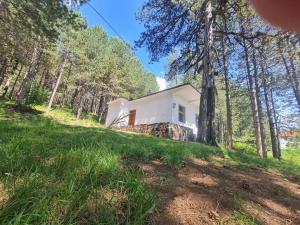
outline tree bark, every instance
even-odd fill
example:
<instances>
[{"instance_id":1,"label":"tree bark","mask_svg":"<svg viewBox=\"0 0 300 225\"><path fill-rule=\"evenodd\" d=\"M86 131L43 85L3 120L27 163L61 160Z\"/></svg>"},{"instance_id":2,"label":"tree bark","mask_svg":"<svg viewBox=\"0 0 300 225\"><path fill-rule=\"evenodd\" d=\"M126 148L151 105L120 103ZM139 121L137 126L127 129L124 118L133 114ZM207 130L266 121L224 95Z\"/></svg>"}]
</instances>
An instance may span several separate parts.
<instances>
[{"instance_id":1,"label":"tree bark","mask_svg":"<svg viewBox=\"0 0 300 225\"><path fill-rule=\"evenodd\" d=\"M6 98L5 97L7 93L8 89L9 88L12 77L9 77L6 82L3 89L2 98Z\"/></svg>"},{"instance_id":2,"label":"tree bark","mask_svg":"<svg viewBox=\"0 0 300 225\"><path fill-rule=\"evenodd\" d=\"M95 104L96 92L97 91L93 90L92 97L92 99L90 107L90 112L93 112L95 107Z\"/></svg>"},{"instance_id":3,"label":"tree bark","mask_svg":"<svg viewBox=\"0 0 300 225\"><path fill-rule=\"evenodd\" d=\"M231 93L229 80L228 67L227 63L228 61L226 55L226 50L224 37L223 36L221 44L222 46L222 57L224 73L225 82L226 102L226 114L227 112L226 119L227 133L226 137L227 143L226 142L228 150L233 148L232 134L233 132L232 125L232 112L231 97ZM225 28L226 30L226 26L225 24Z\"/></svg>"},{"instance_id":4,"label":"tree bark","mask_svg":"<svg viewBox=\"0 0 300 225\"><path fill-rule=\"evenodd\" d=\"M204 143L212 145L217 145L216 139L215 124L215 92L216 94L215 80L213 68L213 30L214 20L212 12L212 1L210 0L206 2L205 19L205 23L204 46L205 50L204 51L203 65L204 69L200 101L199 116L199 123L198 136L197 140Z\"/></svg>"},{"instance_id":5,"label":"tree bark","mask_svg":"<svg viewBox=\"0 0 300 225\"><path fill-rule=\"evenodd\" d=\"M263 117L262 106L260 98L260 89L258 79L258 71L257 67L256 52L253 43L252 44L252 50L253 68L253 74L255 89L255 93L257 101L258 117L259 124L260 130L261 141L262 147L262 153L264 158L268 157L267 156L266 138L265 137L264 126Z\"/></svg>"},{"instance_id":6,"label":"tree bark","mask_svg":"<svg viewBox=\"0 0 300 225\"><path fill-rule=\"evenodd\" d=\"M98 112L98 116L99 120L97 121L101 122L103 119L103 117L105 109L104 105L105 103L106 97L105 95L101 95L100 98Z\"/></svg>"},{"instance_id":7,"label":"tree bark","mask_svg":"<svg viewBox=\"0 0 300 225\"><path fill-rule=\"evenodd\" d=\"M68 55L64 54L61 62L60 67L57 73L57 77L55 85L53 90L49 101L48 106L46 113L49 113L51 109L55 95L59 86L64 70L67 58L67 56Z\"/></svg>"},{"instance_id":8,"label":"tree bark","mask_svg":"<svg viewBox=\"0 0 300 225\"><path fill-rule=\"evenodd\" d=\"M11 71L10 75L7 80L4 86L3 91L2 97L4 98L6 95L10 85L10 83L12 79L15 72L16 71L19 64L17 60Z\"/></svg>"},{"instance_id":9,"label":"tree bark","mask_svg":"<svg viewBox=\"0 0 300 225\"><path fill-rule=\"evenodd\" d=\"M249 56L249 52L247 44L244 38L243 39L243 46L244 50L247 74L248 88L249 88L251 104L253 120L253 125L255 130L256 146L257 154L262 158L263 158L265 154L265 150L263 142L261 135L261 130L259 116L260 118L258 107L258 102L256 90L254 86L254 83L253 78L251 74L250 61Z\"/></svg>"},{"instance_id":10,"label":"tree bark","mask_svg":"<svg viewBox=\"0 0 300 225\"><path fill-rule=\"evenodd\" d=\"M278 124L278 120L276 111L275 106L273 95L273 91L274 90L270 89L270 97L272 109L274 117L275 127L276 131L276 135L278 151L278 156L280 160L281 158L281 148L279 134L280 134L280 130ZM273 78L271 75L271 80L273 83Z\"/></svg>"},{"instance_id":11,"label":"tree bark","mask_svg":"<svg viewBox=\"0 0 300 225\"><path fill-rule=\"evenodd\" d=\"M11 90L9 94L9 99L11 99L15 89L17 83L23 70L24 65L22 64L17 76Z\"/></svg>"},{"instance_id":12,"label":"tree bark","mask_svg":"<svg viewBox=\"0 0 300 225\"><path fill-rule=\"evenodd\" d=\"M76 88L73 94L72 93L71 106L74 106L76 98L77 98L79 91L79 87L76 87Z\"/></svg>"},{"instance_id":13,"label":"tree bark","mask_svg":"<svg viewBox=\"0 0 300 225\"><path fill-rule=\"evenodd\" d=\"M30 90L31 84L35 76L36 69L38 58L39 52L39 48L38 44L36 44L33 50L33 53L32 53L30 65L27 72L21 85L21 87L17 94L17 99L16 101L17 105L21 105L24 104L24 101L28 94Z\"/></svg>"},{"instance_id":14,"label":"tree bark","mask_svg":"<svg viewBox=\"0 0 300 225\"><path fill-rule=\"evenodd\" d=\"M66 94L68 89L68 85L66 84L64 85L65 87L63 91L63 94L62 99L61 106L64 106L66 103ZM72 69L72 62L70 62L68 73L68 75L65 83L68 82L71 75Z\"/></svg>"},{"instance_id":15,"label":"tree bark","mask_svg":"<svg viewBox=\"0 0 300 225\"><path fill-rule=\"evenodd\" d=\"M47 72L46 69L44 69L41 75L41 77L38 84L40 89L41 87L42 89L43 85L45 78Z\"/></svg>"},{"instance_id":16,"label":"tree bark","mask_svg":"<svg viewBox=\"0 0 300 225\"><path fill-rule=\"evenodd\" d=\"M289 56L291 65L292 73L290 70L287 60L284 55L283 52L282 47L280 43L278 43L278 48L280 55L285 67L286 71L288 77L290 82L291 82L291 86L293 90L297 102L299 113L300 111L300 84L298 79L296 73L293 61L291 57L290 58Z\"/></svg>"},{"instance_id":17,"label":"tree bark","mask_svg":"<svg viewBox=\"0 0 300 225\"><path fill-rule=\"evenodd\" d=\"M2 98L5 98L6 95L11 81L16 70L17 70L19 63L17 60L16 62L10 73L10 75L7 80L5 84L3 89Z\"/></svg>"},{"instance_id":18,"label":"tree bark","mask_svg":"<svg viewBox=\"0 0 300 225\"><path fill-rule=\"evenodd\" d=\"M79 107L77 111L76 119L79 120L83 110L84 104L88 94L83 92L84 93L80 99Z\"/></svg>"},{"instance_id":19,"label":"tree bark","mask_svg":"<svg viewBox=\"0 0 300 225\"><path fill-rule=\"evenodd\" d=\"M0 0L0 12L4 10L7 6L7 2L9 1L6 0Z\"/></svg>"},{"instance_id":20,"label":"tree bark","mask_svg":"<svg viewBox=\"0 0 300 225\"><path fill-rule=\"evenodd\" d=\"M269 76L267 74L263 64L261 64L262 75L264 92L266 106L268 119L270 131L271 140L272 152L274 158L279 159L280 159L280 155L279 152L280 152L278 144L279 143L277 139L279 137L278 136L275 124L275 116L273 112L274 112L272 108L272 104L270 100L270 91L271 91L267 80Z\"/></svg>"},{"instance_id":21,"label":"tree bark","mask_svg":"<svg viewBox=\"0 0 300 225\"><path fill-rule=\"evenodd\" d=\"M290 51L289 52L289 59L292 72L290 75L291 77L291 79L293 83L293 88L294 92L298 107L300 113L300 84L299 77L297 77L297 74L295 66L293 57Z\"/></svg>"},{"instance_id":22,"label":"tree bark","mask_svg":"<svg viewBox=\"0 0 300 225\"><path fill-rule=\"evenodd\" d=\"M0 72L0 86L1 86L4 80L5 74L7 70L8 66L8 59L6 56L5 59L3 61Z\"/></svg>"}]
</instances>

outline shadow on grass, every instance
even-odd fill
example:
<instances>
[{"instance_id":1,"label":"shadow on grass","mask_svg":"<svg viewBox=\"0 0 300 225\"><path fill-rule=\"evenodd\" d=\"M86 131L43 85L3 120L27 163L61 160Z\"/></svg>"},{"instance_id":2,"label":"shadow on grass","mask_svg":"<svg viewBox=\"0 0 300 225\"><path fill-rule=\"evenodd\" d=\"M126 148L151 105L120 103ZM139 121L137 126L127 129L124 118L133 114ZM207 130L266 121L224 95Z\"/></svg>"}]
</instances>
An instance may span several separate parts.
<instances>
[{"instance_id":1,"label":"shadow on grass","mask_svg":"<svg viewBox=\"0 0 300 225\"><path fill-rule=\"evenodd\" d=\"M178 168L185 166L187 159L193 157L211 160L215 157L224 157L242 167L259 167L277 169L287 174L292 173L298 174L300 170L299 165L290 165L286 162L276 162L260 159L254 155L237 152L228 152L221 149L197 143L185 143L141 135L123 133L101 128L92 128L64 125L37 113L21 113L16 110L10 110L10 104L0 102L0 181L4 183L10 196L9 201L5 203L4 208L0 214L0 220L9 224L18 221L22 224L43 224L52 220L65 224L77 222L83 220L83 224L95 224L100 221L105 221L109 224L141 224L146 215L153 210L155 196L142 183L140 176L137 172L127 168L132 161L149 161L157 159L162 159L172 166ZM104 196L98 193L103 188L108 190L108 196ZM120 201L120 206L116 208L114 201ZM124 196L117 200L119 196Z\"/></svg>"},{"instance_id":2,"label":"shadow on grass","mask_svg":"<svg viewBox=\"0 0 300 225\"><path fill-rule=\"evenodd\" d=\"M293 180L295 180L300 181L299 176L300 178L300 165L296 163L289 161L283 160L279 161L275 159L270 158L266 159L262 159L258 157L255 153L252 153L240 151L228 151L228 155L232 161L233 161L238 164L233 165L231 165L241 169L254 168L260 168L267 169L276 170L282 173L286 176Z\"/></svg>"},{"instance_id":3,"label":"shadow on grass","mask_svg":"<svg viewBox=\"0 0 300 225\"><path fill-rule=\"evenodd\" d=\"M297 191L297 183L292 183L286 180L281 180L279 176L273 175L261 169L249 170L238 170L221 165L196 159L193 159L188 161L185 169L175 172L163 163L151 162L142 164L141 169L145 170L148 175L147 179L152 181L151 184L163 200L159 207L159 214L154 217L159 219L156 224L210 224L247 224L251 225L266 224L285 224L288 220L292 224L299 224L300 220L297 210L300 206L300 197ZM221 222L208 220L209 216L211 212L216 212ZM163 181L159 178L164 177Z\"/></svg>"}]
</instances>

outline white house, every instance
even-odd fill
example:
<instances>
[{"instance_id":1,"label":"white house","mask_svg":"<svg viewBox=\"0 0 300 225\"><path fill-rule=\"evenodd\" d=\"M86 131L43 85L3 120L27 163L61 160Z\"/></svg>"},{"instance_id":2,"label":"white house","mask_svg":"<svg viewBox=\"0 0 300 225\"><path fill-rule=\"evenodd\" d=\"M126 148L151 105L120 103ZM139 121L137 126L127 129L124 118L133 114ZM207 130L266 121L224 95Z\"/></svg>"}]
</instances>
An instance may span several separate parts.
<instances>
[{"instance_id":1,"label":"white house","mask_svg":"<svg viewBox=\"0 0 300 225\"><path fill-rule=\"evenodd\" d=\"M108 103L108 111L106 121L106 128L111 126L117 129L126 130L151 134L156 136L160 136L178 140L187 140L194 139L197 133L199 105L200 99L200 94L196 88L189 84L184 84L161 91L133 100L128 100L124 98L119 98Z\"/></svg>"}]
</instances>

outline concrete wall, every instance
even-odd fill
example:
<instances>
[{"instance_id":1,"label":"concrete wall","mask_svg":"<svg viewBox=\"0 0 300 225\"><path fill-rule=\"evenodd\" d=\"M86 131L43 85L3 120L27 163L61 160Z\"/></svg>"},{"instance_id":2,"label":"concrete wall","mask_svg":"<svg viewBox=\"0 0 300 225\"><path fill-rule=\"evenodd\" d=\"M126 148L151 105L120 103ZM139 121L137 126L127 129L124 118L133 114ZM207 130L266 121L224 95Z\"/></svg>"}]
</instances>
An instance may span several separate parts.
<instances>
[{"instance_id":1,"label":"concrete wall","mask_svg":"<svg viewBox=\"0 0 300 225\"><path fill-rule=\"evenodd\" d=\"M106 116L105 126L107 127L117 118L123 117L126 115L128 115L128 107L129 103L128 100L120 98L110 103L108 107L107 118ZM119 126L127 126L128 124L128 117L126 117L119 121L120 122L116 125Z\"/></svg>"},{"instance_id":2,"label":"concrete wall","mask_svg":"<svg viewBox=\"0 0 300 225\"><path fill-rule=\"evenodd\" d=\"M197 133L196 118L196 114L198 114L198 109L182 97L179 96L172 92L167 92L131 101L127 101L126 99L118 99L114 101L109 104L108 112L106 120L106 128L116 118L124 115L128 115L130 110L136 110L135 125L147 124L166 123L170 123L177 124L181 126L184 126L193 130L194 135L198 134ZM179 104L186 108L186 122L184 123L179 122L178 113ZM128 116L116 126L128 126Z\"/></svg>"},{"instance_id":3,"label":"concrete wall","mask_svg":"<svg viewBox=\"0 0 300 225\"><path fill-rule=\"evenodd\" d=\"M135 125L144 124L151 124L158 123L171 122L172 120L172 97L171 95L167 93L168 94L162 93L164 94L150 96L145 98L143 98L133 101L130 102L129 106L129 110L136 110L136 116Z\"/></svg>"},{"instance_id":4,"label":"concrete wall","mask_svg":"<svg viewBox=\"0 0 300 225\"><path fill-rule=\"evenodd\" d=\"M174 103L172 109L172 123L187 127L192 129L194 134L196 135L198 130L196 124L196 114L198 114L199 110L197 108L190 104L184 99L176 95L176 94L177 93L173 94L172 102ZM184 106L186 109L186 122L184 123L180 122L179 119L179 105Z\"/></svg>"}]
</instances>

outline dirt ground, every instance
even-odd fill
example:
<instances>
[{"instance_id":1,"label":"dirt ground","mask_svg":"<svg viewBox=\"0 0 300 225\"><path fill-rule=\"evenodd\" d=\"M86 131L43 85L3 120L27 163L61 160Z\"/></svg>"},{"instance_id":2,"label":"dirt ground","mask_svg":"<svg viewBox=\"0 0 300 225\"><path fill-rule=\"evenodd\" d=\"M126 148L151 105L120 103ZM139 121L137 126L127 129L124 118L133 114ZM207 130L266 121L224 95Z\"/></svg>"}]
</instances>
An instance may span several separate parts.
<instances>
[{"instance_id":1,"label":"dirt ground","mask_svg":"<svg viewBox=\"0 0 300 225\"><path fill-rule=\"evenodd\" d=\"M169 167L160 161L153 161L150 163L139 163L137 166L144 171L146 175L145 182L158 192L159 204L157 212L149 219L149 224L166 225L198 225L207 224L211 225L216 224L236 224L240 225L253 224L278 225L300 225L300 183L289 180L279 173L263 171L259 169L238 170L224 166L221 164L212 163L198 159L193 159L188 162L185 168L177 171Z\"/></svg>"}]
</instances>

